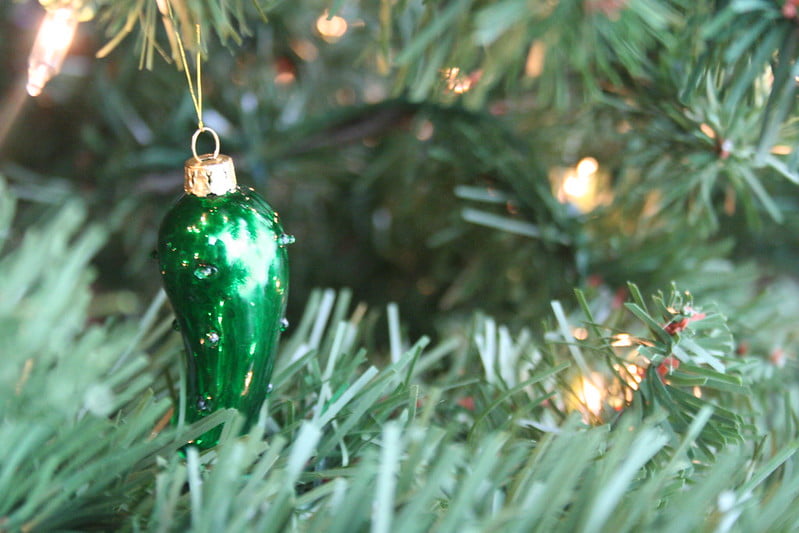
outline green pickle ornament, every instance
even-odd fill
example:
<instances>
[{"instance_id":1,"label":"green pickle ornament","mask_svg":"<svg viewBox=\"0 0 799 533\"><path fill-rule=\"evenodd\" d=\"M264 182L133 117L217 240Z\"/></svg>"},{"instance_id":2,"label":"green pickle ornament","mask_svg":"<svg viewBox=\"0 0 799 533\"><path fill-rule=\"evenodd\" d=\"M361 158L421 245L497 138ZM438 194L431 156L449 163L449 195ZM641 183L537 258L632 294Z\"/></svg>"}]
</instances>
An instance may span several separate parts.
<instances>
[{"instance_id":1,"label":"green pickle ornament","mask_svg":"<svg viewBox=\"0 0 799 533\"><path fill-rule=\"evenodd\" d=\"M219 141L214 131L203 127L195 133L192 144L193 157L185 162L184 194L166 214L159 231L158 256L165 289L176 316L176 322L185 343L186 389L186 421L194 422L218 409L236 407L246 418L248 427L255 421L269 391L278 337L287 324L284 317L288 287L288 260L286 247L294 238L284 232L277 213L253 190L242 191L237 185L233 161L229 156L219 153ZM215 153L198 156L195 148L197 134L210 130L216 142ZM197 439L194 444L202 448L215 446L222 429L218 427Z\"/></svg>"}]
</instances>

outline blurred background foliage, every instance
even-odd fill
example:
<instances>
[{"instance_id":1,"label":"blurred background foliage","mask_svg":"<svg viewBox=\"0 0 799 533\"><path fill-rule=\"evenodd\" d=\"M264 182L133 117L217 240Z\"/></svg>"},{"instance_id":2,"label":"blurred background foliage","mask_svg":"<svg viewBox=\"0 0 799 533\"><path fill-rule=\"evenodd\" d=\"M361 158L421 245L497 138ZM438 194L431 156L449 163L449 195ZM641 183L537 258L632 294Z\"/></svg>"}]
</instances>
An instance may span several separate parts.
<instances>
[{"instance_id":1,"label":"blurred background foliage","mask_svg":"<svg viewBox=\"0 0 799 533\"><path fill-rule=\"evenodd\" d=\"M36 100L24 94L27 57L43 9L35 0L0 3L0 173L8 183L0 192L0 240L7 242L0 265L0 332L13 343L0 364L4 438L21 444L0 468L0 500L0 530L8 517L33 528L140 526L163 530L267 524L345 528L395 516L400 524L531 528L598 528L729 531L740 517L741 528L795 529L797 390L798 234L796 89L797 7L792 0L403 0L316 2L176 0L176 23L193 51L193 22L203 25L205 123L220 133L223 151L234 157L240 182L261 191L297 239L291 251L290 328L283 339L268 418L240 439L236 413L221 410L193 427L170 427L167 397L178 397L180 341L165 306L153 252L160 218L179 195L196 116L155 1L96 0L97 17L83 24L62 72ZM179 458L173 450L220 422L228 427L218 449ZM598 406L588 406L591 387L601 398ZM52 499L52 486L70 489Z\"/></svg>"},{"instance_id":2,"label":"blurred background foliage","mask_svg":"<svg viewBox=\"0 0 799 533\"><path fill-rule=\"evenodd\" d=\"M574 286L603 294L622 294L629 279L648 291L667 288L672 280L719 301L749 301L774 279L792 280L796 239L795 157L783 156L797 135L784 100L782 57L791 53L793 20L781 14L779 3L654 1L464 2L232 2L224 18L211 3L190 4L189 14L203 23L205 122L221 134L223 150L235 157L240 182L262 191L298 239L292 250L292 294L288 317L294 321L314 286L351 287L355 298L371 304L399 301L412 334L433 333L479 309L514 326L538 329L552 299L570 299ZM100 16L83 25L62 73L39 99L19 99L28 51L41 10L36 1L0 5L2 79L6 118L18 103L22 107L0 147L0 169L24 203L19 215L20 225L73 193L88 200L93 219L110 222L114 234L96 260L99 276L95 286L110 313L137 313L160 283L151 255L161 215L178 195L194 117L185 79L173 60L156 6L125 1L100 6ZM586 156L599 162L593 206L557 199L557 181ZM140 9L139 28L122 38L123 14ZM110 39L119 44L103 59L93 57ZM744 19L752 23L745 31L735 25ZM330 7L338 18L324 17Z\"/></svg>"},{"instance_id":3,"label":"blurred background foliage","mask_svg":"<svg viewBox=\"0 0 799 533\"><path fill-rule=\"evenodd\" d=\"M340 42L326 43L314 26L323 9L314 10L280 6L269 13L269 25L259 25L233 54L211 38L204 75L205 121L221 133L224 150L234 156L241 183L261 189L299 241L292 249L292 317L314 286L352 286L357 297L371 303L401 300L418 331L431 329L434 312L467 308L481 300L491 312L517 312L531 289L545 302L566 290L577 276L563 245L493 232L464 222L453 189L461 184L498 191L545 181L543 170L524 165L532 144L491 115L430 103L415 103L394 94L386 79L374 73L367 52L375 37L368 33L376 14L362 9L346 11L354 26ZM151 294L160 283L153 263L148 259L161 215L178 194L194 115L183 76L174 67L160 63L152 71L140 70L135 39L130 36L104 61L92 57L104 41L91 23L83 26L63 72L40 99L27 101L2 149L2 169L21 196L34 204L57 202L59 192L75 191L90 201L94 218L122 220L99 259L98 290ZM1 88L6 95L19 89L39 9L35 3L2 6L4 72ZM532 217L550 223L559 207L534 196L520 206L508 199L508 210L526 209ZM546 274L562 263L572 276L559 281ZM524 248L522 254L505 257L515 248Z\"/></svg>"}]
</instances>

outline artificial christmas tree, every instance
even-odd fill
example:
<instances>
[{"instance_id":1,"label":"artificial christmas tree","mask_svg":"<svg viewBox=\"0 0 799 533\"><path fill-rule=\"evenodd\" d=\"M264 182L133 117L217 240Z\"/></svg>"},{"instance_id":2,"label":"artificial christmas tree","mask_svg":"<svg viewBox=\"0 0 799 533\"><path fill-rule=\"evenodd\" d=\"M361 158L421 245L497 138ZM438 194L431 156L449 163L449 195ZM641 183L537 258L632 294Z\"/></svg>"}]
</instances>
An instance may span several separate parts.
<instances>
[{"instance_id":1,"label":"artificial christmas tree","mask_svg":"<svg viewBox=\"0 0 799 533\"><path fill-rule=\"evenodd\" d=\"M797 15L794 1L596 0L333 2L71 0L44 3L46 8L88 10L63 65L35 99L23 99L31 47L44 6L32 1L0 5L4 76L0 77L0 236L4 246L0 263L0 530L389 531L714 531L791 530L797 528L796 422L799 405L796 365L797 153L795 143ZM290 321L276 355L271 394L257 417L222 408L194 422L185 419L187 377L181 370L182 343L151 257L159 222L176 195L195 110L187 89L180 43L195 43L198 24L204 39L187 47L203 59L204 123L220 133L242 183L258 188L298 240L292 247ZM204 451L186 444L215 431L220 443Z\"/></svg>"}]
</instances>

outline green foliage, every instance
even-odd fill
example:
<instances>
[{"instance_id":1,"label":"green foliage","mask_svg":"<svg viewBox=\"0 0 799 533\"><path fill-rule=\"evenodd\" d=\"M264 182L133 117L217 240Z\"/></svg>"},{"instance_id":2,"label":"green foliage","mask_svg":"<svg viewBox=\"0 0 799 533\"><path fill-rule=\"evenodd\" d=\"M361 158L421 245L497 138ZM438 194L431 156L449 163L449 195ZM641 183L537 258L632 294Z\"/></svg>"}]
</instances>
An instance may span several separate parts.
<instances>
[{"instance_id":1,"label":"green foliage","mask_svg":"<svg viewBox=\"0 0 799 533\"><path fill-rule=\"evenodd\" d=\"M173 15L162 16L156 2L96 0L97 15L73 54L108 57L57 77L3 143L0 166L11 182L0 190L0 382L0 530L313 531L393 530L626 531L786 531L798 528L796 458L799 403L796 360L799 289L795 279L797 215L796 40L796 20L781 1L641 0L321 2L172 1ZM299 242L292 250L292 327L281 347L273 394L251 434L240 436L237 412L219 412L192 426L168 425L170 398L180 408L179 340L160 292L145 311L140 304L157 292L155 267L146 261L161 214L178 189L194 116L182 74L157 59L178 64L174 31L193 53L196 23L203 27L206 121L219 130L243 182L263 189ZM606 202L585 213L555 199L550 178L586 156L598 158ZM24 8L1 5L4 72L22 72L29 36L17 26ZM329 43L313 28L326 7L350 23L346 36ZM185 444L218 424L224 427L220 446L201 454ZM583 386L601 379L616 402L593 410ZM353 286L352 292L311 288ZM104 35L87 45L94 28ZM11 91L11 74L0 85Z\"/></svg>"},{"instance_id":2,"label":"green foliage","mask_svg":"<svg viewBox=\"0 0 799 533\"><path fill-rule=\"evenodd\" d=\"M353 286L357 298L374 303L403 299L415 333L430 333L425 325L447 321L439 312L470 314L474 305L512 325L537 325L550 300L568 298L572 288L597 275L614 291L632 279L651 292L674 280L692 289L697 270L759 240L757 231L775 231L773 221L792 222L795 156L783 154L796 141L796 126L782 110L792 84L778 68L794 22L781 14L779 2L700 2L639 0L619 6L611 2L500 2L260 3L266 23L253 2L173 2L174 26L182 28L185 45L193 47L195 22L203 25L206 121L222 133L223 149L235 156L241 182L258 186L282 212L288 230L299 237L294 260L292 318L315 285ZM140 214L115 236L106 262L122 276L100 278L103 286L155 288L154 274L145 258L152 248L158 219L178 189L180 163L188 154L188 138L195 119L182 74L158 60L156 43L173 62L172 41L155 2L99 2L95 24L113 39L128 22L150 38L120 40L119 47L82 79L63 75L50 86L64 106L36 109L8 141L2 168L25 197L43 196L33 184L53 183L50 176L58 173L83 184L98 218L121 201L133 201ZM585 155L597 156L614 201L582 216L553 200L549 175L553 169L572 166ZM327 43L314 28L325 7L349 21L349 31L338 42ZM450 89L449 68L473 82L464 94ZM79 132L71 143L51 138L65 123ZM525 70L536 43L541 43L540 72ZM154 62L151 71L139 71L139 45Z\"/></svg>"},{"instance_id":3,"label":"green foliage","mask_svg":"<svg viewBox=\"0 0 799 533\"><path fill-rule=\"evenodd\" d=\"M540 344L526 331L515 337L487 317L477 317L470 327L433 345L426 337L409 346L394 311L388 313L392 347L382 365L369 364L365 349L370 321L359 308L350 313L350 292L315 291L301 320L283 344L274 377L275 394L266 402L260 421L248 435L238 436L243 420L236 412L219 411L191 428L165 428L170 377L176 373L178 336L169 326L171 316L156 324L163 297L158 297L142 321L114 320L86 326L91 274L87 263L105 236L96 226L78 230L87 212L75 201L42 219L12 243L0 260L3 339L0 432L5 443L0 464L3 530L116 529L167 531L295 531L488 530L528 531L747 530L757 525L789 530L799 524L799 513L791 503L799 488L792 471L799 442L774 440L757 414L734 397L769 402L756 380L748 390L736 374L731 335L723 316L678 291L647 304L633 285L627 316L639 321L639 349L652 362L631 404L621 416L592 427L565 411L568 364L587 365L590 371L623 359L591 312L592 303L579 294L591 336L574 346L567 322L546 335L555 342ZM181 454L177 448L217 424L225 424L219 446L200 454L190 446ZM682 363L662 378L654 369L674 355ZM681 391L696 386L705 392L701 399ZM14 208L6 193L3 218ZM742 440L742 420L752 425ZM561 305L554 305L559 322L564 317Z\"/></svg>"},{"instance_id":4,"label":"green foliage","mask_svg":"<svg viewBox=\"0 0 799 533\"><path fill-rule=\"evenodd\" d=\"M638 323L628 326L634 331L642 329L648 333L640 335L603 336L582 293L578 293L582 308L587 315L592 332L596 338L583 343L586 348L597 350L620 382L634 390L633 407L646 417L662 412L667 413L666 421L672 435L683 435L711 398L727 406L735 406L737 399L750 392L744 385L742 377L726 367L735 360L731 356L734 352L733 337L724 317L711 307L704 310L694 307L689 294L680 294L674 287L668 300L661 294L653 298L651 312L635 284L629 286L633 301L625 304L625 308L633 315ZM696 437L697 450L689 450L705 458L711 458L714 450L723 449L727 444L743 442L743 418L732 410L716 405L707 424ZM613 346L635 346L632 354L620 355ZM701 400L696 392L701 391Z\"/></svg>"},{"instance_id":5,"label":"green foliage","mask_svg":"<svg viewBox=\"0 0 799 533\"><path fill-rule=\"evenodd\" d=\"M4 454L0 476L0 527L10 530L52 529L81 523L88 516L102 524L117 512L114 506L97 505L106 493L135 490L143 480L128 484L123 479L134 467L163 446L163 442L146 442L152 427L167 408L166 402L157 402L147 393L146 360L136 348L136 331L131 324L86 325L87 309L91 297L88 288L91 277L86 265L103 241L103 232L96 226L75 234L87 216L84 207L73 201L27 234L11 253L5 253L0 264L0 311L3 342L1 411ZM4 220L13 212L9 192L5 189L2 210ZM119 356L131 355L111 372Z\"/></svg>"},{"instance_id":6,"label":"green foliage","mask_svg":"<svg viewBox=\"0 0 799 533\"><path fill-rule=\"evenodd\" d=\"M5 443L0 470L0 530L44 531L90 527L111 528L120 522L127 509L145 494L158 456L174 454L184 441L197 436L198 427L188 428L176 439L172 431L154 432L170 407L168 399L153 393L152 361L143 351L149 344L143 341L153 324L154 313L149 313L140 321L100 321L90 314L92 270L87 265L104 241L107 232L97 225L85 226L87 211L82 203L73 199L60 209L48 211L41 221L21 236L11 233L13 246L0 258L0 333L4 339L0 367L1 390L0 397L0 442ZM2 220L9 220L14 211L13 196L2 181L3 200L0 210ZM223 412L202 424L205 428L221 423Z\"/></svg>"}]
</instances>

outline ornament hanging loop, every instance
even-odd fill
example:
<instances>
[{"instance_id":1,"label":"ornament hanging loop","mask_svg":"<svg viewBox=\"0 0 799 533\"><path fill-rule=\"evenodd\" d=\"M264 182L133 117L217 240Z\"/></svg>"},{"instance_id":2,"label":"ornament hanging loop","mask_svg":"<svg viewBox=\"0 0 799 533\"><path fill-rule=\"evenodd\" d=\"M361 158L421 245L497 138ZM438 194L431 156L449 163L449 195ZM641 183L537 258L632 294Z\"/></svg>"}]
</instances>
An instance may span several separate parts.
<instances>
[{"instance_id":1,"label":"ornament hanging loop","mask_svg":"<svg viewBox=\"0 0 799 533\"><path fill-rule=\"evenodd\" d=\"M217 133L212 129L206 126L202 126L195 131L192 137L191 146L192 153L196 161L201 161L201 158L198 154L196 146L199 135L204 132L208 132L214 137L215 147L211 159L218 159L220 152L220 141Z\"/></svg>"},{"instance_id":2,"label":"ornament hanging loop","mask_svg":"<svg viewBox=\"0 0 799 533\"><path fill-rule=\"evenodd\" d=\"M228 156L220 153L220 141L216 131L203 125L195 131L192 137L191 148L193 157L187 160L184 165L184 191L188 194L200 197L212 195L221 196L237 189L237 184L233 160ZM213 136L215 144L214 152L199 155L196 146L199 135L207 131Z\"/></svg>"}]
</instances>

